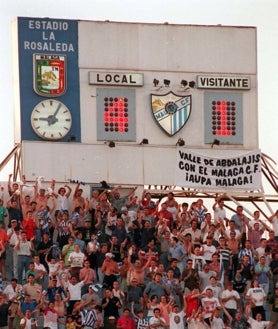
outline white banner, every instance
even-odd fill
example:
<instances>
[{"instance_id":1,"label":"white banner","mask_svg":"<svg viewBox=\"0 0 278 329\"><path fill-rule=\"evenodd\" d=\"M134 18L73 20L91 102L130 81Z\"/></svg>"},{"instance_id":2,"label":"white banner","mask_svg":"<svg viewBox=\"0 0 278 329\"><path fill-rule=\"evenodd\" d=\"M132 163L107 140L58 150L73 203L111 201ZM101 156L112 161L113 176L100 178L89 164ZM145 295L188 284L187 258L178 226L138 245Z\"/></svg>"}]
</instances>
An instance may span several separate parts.
<instances>
[{"instance_id":1,"label":"white banner","mask_svg":"<svg viewBox=\"0 0 278 329\"><path fill-rule=\"evenodd\" d=\"M199 154L192 151L179 148L177 151L176 174L175 179L175 185L190 188L214 189L221 190L227 188L239 190L255 190L261 188L261 154L259 150L252 151L247 153L238 155L231 158L231 154L229 157L214 158ZM235 151L230 151L235 154Z\"/></svg>"}]
</instances>

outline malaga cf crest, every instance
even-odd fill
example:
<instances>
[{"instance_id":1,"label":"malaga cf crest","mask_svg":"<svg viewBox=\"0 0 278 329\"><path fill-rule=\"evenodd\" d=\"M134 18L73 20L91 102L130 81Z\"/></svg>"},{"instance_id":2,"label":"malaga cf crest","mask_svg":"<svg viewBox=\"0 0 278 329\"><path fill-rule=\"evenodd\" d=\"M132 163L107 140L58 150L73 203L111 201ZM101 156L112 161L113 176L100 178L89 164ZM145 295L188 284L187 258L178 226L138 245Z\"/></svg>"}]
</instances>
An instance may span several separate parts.
<instances>
[{"instance_id":1,"label":"malaga cf crest","mask_svg":"<svg viewBox=\"0 0 278 329\"><path fill-rule=\"evenodd\" d=\"M184 126L188 119L191 111L191 95L183 96L178 96L172 92L162 95L151 94L151 100L152 112L154 117L156 121L163 130L170 136L174 135Z\"/></svg>"},{"instance_id":2,"label":"malaga cf crest","mask_svg":"<svg viewBox=\"0 0 278 329\"><path fill-rule=\"evenodd\" d=\"M59 96L65 93L66 89L66 55L34 54L34 89L37 94L43 96L48 96L52 97Z\"/></svg>"}]
</instances>

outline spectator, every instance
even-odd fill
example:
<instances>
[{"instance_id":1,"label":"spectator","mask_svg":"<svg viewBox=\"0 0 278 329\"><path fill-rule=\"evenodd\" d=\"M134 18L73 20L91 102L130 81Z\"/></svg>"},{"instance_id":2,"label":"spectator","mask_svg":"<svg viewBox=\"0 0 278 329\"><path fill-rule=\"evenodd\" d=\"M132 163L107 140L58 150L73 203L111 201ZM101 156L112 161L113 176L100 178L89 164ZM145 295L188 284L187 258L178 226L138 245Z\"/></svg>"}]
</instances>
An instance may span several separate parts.
<instances>
[{"instance_id":1,"label":"spectator","mask_svg":"<svg viewBox=\"0 0 278 329\"><path fill-rule=\"evenodd\" d=\"M26 309L26 311L24 313L23 317L20 321L20 329L30 329L37 328L37 320L36 320L31 317L32 315L31 311L30 309Z\"/></svg>"},{"instance_id":2,"label":"spectator","mask_svg":"<svg viewBox=\"0 0 278 329\"><path fill-rule=\"evenodd\" d=\"M150 318L149 322L150 326L150 328L163 329L167 326L164 319L162 318L160 313L161 313L159 308L155 308L154 311L154 316Z\"/></svg>"},{"instance_id":3,"label":"spectator","mask_svg":"<svg viewBox=\"0 0 278 329\"><path fill-rule=\"evenodd\" d=\"M251 305L247 305L246 307L246 311L245 312L248 323L252 326L250 327L254 329L265 328L271 328L272 326L272 322L263 320L263 318L262 314L258 313L257 312L254 318L250 317Z\"/></svg>"},{"instance_id":4,"label":"spectator","mask_svg":"<svg viewBox=\"0 0 278 329\"><path fill-rule=\"evenodd\" d=\"M67 211L69 211L69 197L72 191L71 187L67 184L66 184L58 189L58 193L56 193L54 192L55 188L55 180L52 180L51 189L52 187L52 194L56 199L56 211L60 211L62 212L66 210Z\"/></svg>"},{"instance_id":5,"label":"spectator","mask_svg":"<svg viewBox=\"0 0 278 329\"><path fill-rule=\"evenodd\" d=\"M253 306L252 309L252 314L253 318L256 318L256 316L259 312L262 316L262 318L265 322L265 316L264 301L265 301L267 297L263 288L259 286L259 281L255 279L256 280L253 280L251 284L251 288L249 288L246 294L246 300Z\"/></svg>"},{"instance_id":6,"label":"spectator","mask_svg":"<svg viewBox=\"0 0 278 329\"><path fill-rule=\"evenodd\" d=\"M119 309L121 306L120 300L116 297L115 297L110 289L106 288L105 291L104 296L102 300L102 307L104 311L104 325L106 328L108 321L109 323L109 317L113 316L117 320L119 317Z\"/></svg>"},{"instance_id":7,"label":"spectator","mask_svg":"<svg viewBox=\"0 0 278 329\"><path fill-rule=\"evenodd\" d=\"M84 266L80 269L79 274L79 279L80 281L84 281L84 285L82 288L82 296L85 292L86 294L88 291L89 286L93 286L92 285L96 280L96 276L95 272L91 267L90 269L90 264L88 260L85 260L84 262ZM85 282L85 278L87 278L86 280ZM89 273L88 275L86 274Z\"/></svg>"},{"instance_id":8,"label":"spectator","mask_svg":"<svg viewBox=\"0 0 278 329\"><path fill-rule=\"evenodd\" d=\"M82 252L80 250L79 244L75 242L74 241L74 246L73 244L74 250L69 254L68 259L68 261L70 265L70 269L71 275L77 277L75 278L79 278L79 273L81 269L86 258L86 255Z\"/></svg>"},{"instance_id":9,"label":"spectator","mask_svg":"<svg viewBox=\"0 0 278 329\"><path fill-rule=\"evenodd\" d=\"M117 276L115 276L119 273L119 269L117 263L111 258L113 258L113 254L111 253L106 253L105 256L105 258L102 265L101 270L103 273L104 274L103 283L106 287L112 289L114 280L115 281L117 281Z\"/></svg>"},{"instance_id":10,"label":"spectator","mask_svg":"<svg viewBox=\"0 0 278 329\"><path fill-rule=\"evenodd\" d=\"M156 273L154 277L153 281L148 283L144 291L144 297L146 302L148 298L149 300L151 296L155 295L159 298L163 295L165 295L165 293L168 297L170 294L170 289L162 281L162 277L161 273Z\"/></svg>"},{"instance_id":11,"label":"spectator","mask_svg":"<svg viewBox=\"0 0 278 329\"><path fill-rule=\"evenodd\" d=\"M133 318L131 317L130 316L130 310L127 308L126 307L123 311L123 315L117 320L117 329L135 329L135 322Z\"/></svg>"},{"instance_id":12,"label":"spectator","mask_svg":"<svg viewBox=\"0 0 278 329\"><path fill-rule=\"evenodd\" d=\"M24 285L23 286L23 290L25 295L29 295L31 299L31 301L36 301L38 304L40 300L42 293L42 286L39 284L35 282L35 279L34 274L30 273L28 276L28 282Z\"/></svg>"},{"instance_id":13,"label":"spectator","mask_svg":"<svg viewBox=\"0 0 278 329\"><path fill-rule=\"evenodd\" d=\"M23 273L27 271L29 266L31 255L31 253L34 249L33 240L29 241L28 242L26 232L22 231L19 239L18 242L15 247L18 252L18 280L21 285L22 283Z\"/></svg>"},{"instance_id":14,"label":"spectator","mask_svg":"<svg viewBox=\"0 0 278 329\"><path fill-rule=\"evenodd\" d=\"M277 326L278 320L278 282L276 281L274 293L270 296L269 302L272 307L271 308L271 316L270 318L273 324L274 328Z\"/></svg>"},{"instance_id":15,"label":"spectator","mask_svg":"<svg viewBox=\"0 0 278 329\"><path fill-rule=\"evenodd\" d=\"M142 288L138 286L138 280L135 278L134 277L131 281L130 285L128 287L127 298L126 296L127 303L127 307L131 306L131 311L132 309L135 313L139 311L140 310L142 310L144 305L143 294Z\"/></svg>"},{"instance_id":16,"label":"spectator","mask_svg":"<svg viewBox=\"0 0 278 329\"><path fill-rule=\"evenodd\" d=\"M22 290L22 285L18 284L18 282L16 278L12 278L10 284L6 286L6 287L3 292L3 293L6 297L7 301L9 304L9 328L12 329L13 327L14 321L18 311L19 307L19 303L18 299L19 295Z\"/></svg>"},{"instance_id":17,"label":"spectator","mask_svg":"<svg viewBox=\"0 0 278 329\"><path fill-rule=\"evenodd\" d=\"M184 283L184 291L187 296L193 289L199 289L199 278L198 269L193 268L193 263L192 259L188 259L186 263L186 267L183 272L182 275L182 280Z\"/></svg>"},{"instance_id":18,"label":"spectator","mask_svg":"<svg viewBox=\"0 0 278 329\"><path fill-rule=\"evenodd\" d=\"M236 313L236 312L239 307L241 311L243 310L242 307L239 293L237 291L233 290L233 283L231 282L230 281L227 285L227 289L225 289L222 293L221 299L224 306L228 313L230 314L231 318L234 318Z\"/></svg>"},{"instance_id":19,"label":"spectator","mask_svg":"<svg viewBox=\"0 0 278 329\"><path fill-rule=\"evenodd\" d=\"M278 209L275 213L268 218L269 222L272 223L273 227L274 234L275 240L277 240L278 242Z\"/></svg>"},{"instance_id":20,"label":"spectator","mask_svg":"<svg viewBox=\"0 0 278 329\"><path fill-rule=\"evenodd\" d=\"M207 324L210 324L210 319L215 310L215 309L220 307L219 299L215 297L213 297L213 293L211 288L207 288L205 292L205 296L201 298L201 303L204 309L204 319Z\"/></svg>"}]
</instances>

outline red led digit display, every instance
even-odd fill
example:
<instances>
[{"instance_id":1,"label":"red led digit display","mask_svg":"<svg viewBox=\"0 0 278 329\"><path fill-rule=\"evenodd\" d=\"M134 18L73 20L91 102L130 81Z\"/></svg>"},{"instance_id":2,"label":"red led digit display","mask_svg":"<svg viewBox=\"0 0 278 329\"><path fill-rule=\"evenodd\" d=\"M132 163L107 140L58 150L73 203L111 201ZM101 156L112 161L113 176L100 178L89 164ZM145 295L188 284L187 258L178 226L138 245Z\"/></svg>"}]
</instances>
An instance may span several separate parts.
<instances>
[{"instance_id":1,"label":"red led digit display","mask_svg":"<svg viewBox=\"0 0 278 329\"><path fill-rule=\"evenodd\" d=\"M129 129L129 123L128 102L128 98L124 97L104 97L104 114L103 118L104 126L104 131L108 132L127 133Z\"/></svg>"},{"instance_id":2,"label":"red led digit display","mask_svg":"<svg viewBox=\"0 0 278 329\"><path fill-rule=\"evenodd\" d=\"M212 125L212 134L218 136L235 136L236 134L236 104L234 101L218 100L213 100L212 103L211 111Z\"/></svg>"}]
</instances>

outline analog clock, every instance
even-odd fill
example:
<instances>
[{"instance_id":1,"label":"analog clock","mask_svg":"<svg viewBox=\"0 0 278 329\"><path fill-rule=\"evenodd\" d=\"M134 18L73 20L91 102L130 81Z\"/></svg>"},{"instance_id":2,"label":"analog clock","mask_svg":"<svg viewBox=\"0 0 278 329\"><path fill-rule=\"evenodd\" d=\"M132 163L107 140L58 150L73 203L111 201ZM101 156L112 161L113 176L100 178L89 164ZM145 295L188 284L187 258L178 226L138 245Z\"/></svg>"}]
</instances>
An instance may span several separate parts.
<instances>
[{"instance_id":1,"label":"analog clock","mask_svg":"<svg viewBox=\"0 0 278 329\"><path fill-rule=\"evenodd\" d=\"M70 112L66 105L59 101L54 99L47 99L37 104L34 108L31 115L31 124L34 131L38 136L45 140L59 140L66 136L70 130L72 123L72 117Z\"/></svg>"}]
</instances>

